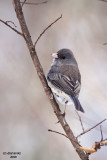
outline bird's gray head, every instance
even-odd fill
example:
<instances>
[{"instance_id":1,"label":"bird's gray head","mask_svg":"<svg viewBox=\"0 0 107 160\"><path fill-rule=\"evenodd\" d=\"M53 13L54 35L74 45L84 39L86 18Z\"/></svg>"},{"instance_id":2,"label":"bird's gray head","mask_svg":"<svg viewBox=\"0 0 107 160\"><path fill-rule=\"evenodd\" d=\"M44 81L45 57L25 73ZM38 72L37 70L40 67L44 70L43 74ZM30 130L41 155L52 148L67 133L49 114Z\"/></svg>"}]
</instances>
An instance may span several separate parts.
<instances>
[{"instance_id":1,"label":"bird's gray head","mask_svg":"<svg viewBox=\"0 0 107 160\"><path fill-rule=\"evenodd\" d=\"M71 50L67 49L63 49L59 50L57 53L53 53L52 55L54 59L53 60L53 64L58 65L77 65L77 63Z\"/></svg>"}]
</instances>

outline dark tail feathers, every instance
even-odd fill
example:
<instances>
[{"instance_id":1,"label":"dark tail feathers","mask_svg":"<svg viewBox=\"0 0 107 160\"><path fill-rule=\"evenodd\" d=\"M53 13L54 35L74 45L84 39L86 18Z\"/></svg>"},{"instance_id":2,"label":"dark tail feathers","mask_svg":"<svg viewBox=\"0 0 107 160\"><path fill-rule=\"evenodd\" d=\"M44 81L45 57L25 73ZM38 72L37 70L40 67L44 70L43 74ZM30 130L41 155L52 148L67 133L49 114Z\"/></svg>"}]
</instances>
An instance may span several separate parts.
<instances>
[{"instance_id":1,"label":"dark tail feathers","mask_svg":"<svg viewBox=\"0 0 107 160\"><path fill-rule=\"evenodd\" d=\"M77 97L71 97L74 103L75 107L78 111L85 112L80 103Z\"/></svg>"}]
</instances>

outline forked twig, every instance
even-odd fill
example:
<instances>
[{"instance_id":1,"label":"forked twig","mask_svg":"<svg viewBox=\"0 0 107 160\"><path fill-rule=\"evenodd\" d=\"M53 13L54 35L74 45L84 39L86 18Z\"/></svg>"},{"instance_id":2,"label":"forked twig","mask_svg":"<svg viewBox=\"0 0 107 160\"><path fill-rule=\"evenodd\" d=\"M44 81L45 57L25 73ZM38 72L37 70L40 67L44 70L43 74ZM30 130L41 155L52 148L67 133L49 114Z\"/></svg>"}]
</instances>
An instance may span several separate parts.
<instances>
[{"instance_id":1,"label":"forked twig","mask_svg":"<svg viewBox=\"0 0 107 160\"><path fill-rule=\"evenodd\" d=\"M24 0L22 3L22 7L23 7L26 1L27 0Z\"/></svg>"},{"instance_id":2,"label":"forked twig","mask_svg":"<svg viewBox=\"0 0 107 160\"><path fill-rule=\"evenodd\" d=\"M18 34L22 36L23 38L23 34L8 24L8 22L9 22L11 21L4 21L0 19L0 23L1 22L10 28ZM11 22L11 23L12 23L13 22Z\"/></svg>"},{"instance_id":3,"label":"forked twig","mask_svg":"<svg viewBox=\"0 0 107 160\"><path fill-rule=\"evenodd\" d=\"M36 41L34 45L36 48L36 45L38 41L45 32L55 23L60 19L62 18L62 13L60 17L59 17L47 27L43 30L43 31L39 36Z\"/></svg>"},{"instance_id":4,"label":"forked twig","mask_svg":"<svg viewBox=\"0 0 107 160\"><path fill-rule=\"evenodd\" d=\"M98 149L101 149L102 146L107 146L107 141L106 143L107 138L105 139L103 139L103 134L101 125L100 125L101 139L101 140L96 142L96 140L94 143L91 148L85 147L80 146L80 149L86 152L86 154L87 152L89 156L91 154L97 152Z\"/></svg>"},{"instance_id":5,"label":"forked twig","mask_svg":"<svg viewBox=\"0 0 107 160\"><path fill-rule=\"evenodd\" d=\"M90 131L102 123L107 120L107 119L105 119L103 120L92 127L86 130L80 134L75 138L77 138L86 133Z\"/></svg>"},{"instance_id":6,"label":"forked twig","mask_svg":"<svg viewBox=\"0 0 107 160\"><path fill-rule=\"evenodd\" d=\"M15 26L13 27L17 27L13 21L6 21L6 23L11 23Z\"/></svg>"}]
</instances>

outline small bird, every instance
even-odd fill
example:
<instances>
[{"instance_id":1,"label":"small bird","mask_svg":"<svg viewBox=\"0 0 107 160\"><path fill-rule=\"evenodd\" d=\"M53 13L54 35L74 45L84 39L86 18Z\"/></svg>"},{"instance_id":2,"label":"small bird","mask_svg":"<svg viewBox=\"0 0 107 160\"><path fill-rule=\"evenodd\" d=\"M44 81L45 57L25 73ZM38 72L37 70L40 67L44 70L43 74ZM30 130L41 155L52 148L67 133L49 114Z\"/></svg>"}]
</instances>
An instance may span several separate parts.
<instances>
[{"instance_id":1,"label":"small bird","mask_svg":"<svg viewBox=\"0 0 107 160\"><path fill-rule=\"evenodd\" d=\"M51 88L53 93L57 99L61 104L65 104L65 108L66 106L67 105L71 105L73 101L75 108L79 111L84 112L84 110L81 105L78 99L79 94L81 86L81 77L78 66L77 62L71 50L67 49L62 49L55 53L52 54L53 60L52 64L47 74L47 79L49 83L50 81L49 85Z\"/></svg>"}]
</instances>

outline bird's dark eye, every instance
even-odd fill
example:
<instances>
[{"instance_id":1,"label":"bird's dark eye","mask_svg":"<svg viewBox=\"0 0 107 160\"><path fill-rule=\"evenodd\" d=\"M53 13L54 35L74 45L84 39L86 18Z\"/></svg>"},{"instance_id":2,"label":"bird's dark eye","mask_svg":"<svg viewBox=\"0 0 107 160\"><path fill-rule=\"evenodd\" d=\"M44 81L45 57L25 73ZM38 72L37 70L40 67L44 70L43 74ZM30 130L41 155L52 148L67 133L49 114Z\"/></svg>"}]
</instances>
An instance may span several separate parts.
<instances>
[{"instance_id":1,"label":"bird's dark eye","mask_svg":"<svg viewBox=\"0 0 107 160\"><path fill-rule=\"evenodd\" d=\"M63 56L62 59L65 59L65 56Z\"/></svg>"}]
</instances>

